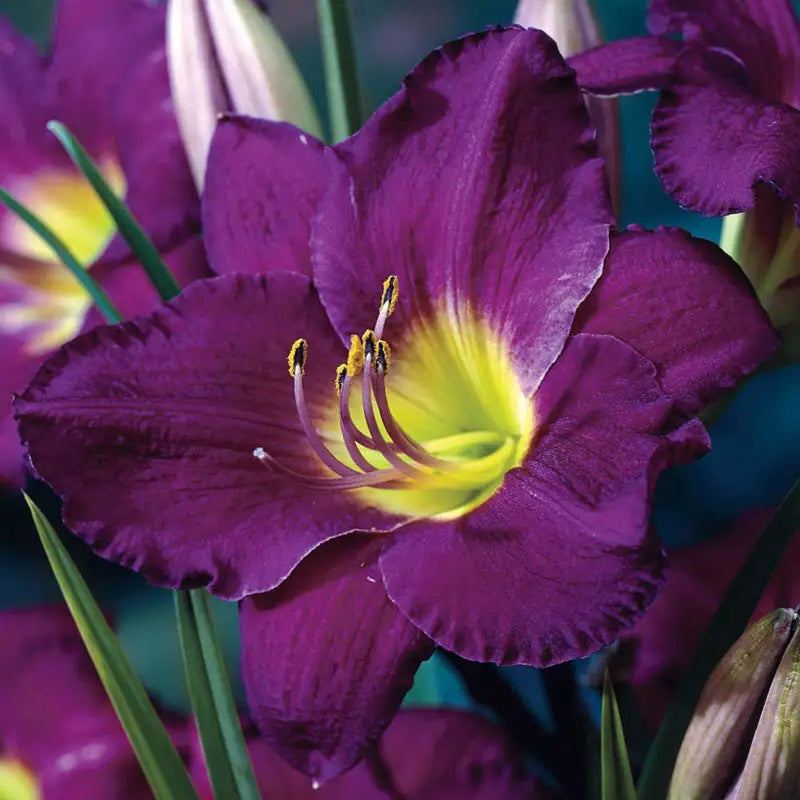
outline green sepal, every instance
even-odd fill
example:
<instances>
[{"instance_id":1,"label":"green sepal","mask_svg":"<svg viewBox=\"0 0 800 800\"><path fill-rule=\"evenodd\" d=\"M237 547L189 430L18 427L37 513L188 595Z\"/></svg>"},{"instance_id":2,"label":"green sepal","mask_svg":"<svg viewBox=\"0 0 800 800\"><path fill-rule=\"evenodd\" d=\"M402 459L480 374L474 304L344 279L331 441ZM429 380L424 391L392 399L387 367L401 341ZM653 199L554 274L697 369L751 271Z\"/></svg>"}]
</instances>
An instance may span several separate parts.
<instances>
[{"instance_id":1,"label":"green sepal","mask_svg":"<svg viewBox=\"0 0 800 800\"><path fill-rule=\"evenodd\" d=\"M233 800L259 800L260 796L231 691L230 685L216 635L213 619L205 590L175 591L175 606L188 691L200 735L207 768L215 797Z\"/></svg>"},{"instance_id":2,"label":"green sepal","mask_svg":"<svg viewBox=\"0 0 800 800\"><path fill-rule=\"evenodd\" d=\"M104 290L91 276L66 245L44 221L1 188L0 190L0 200L10 211L16 215L34 231L52 250L65 267L70 271L91 297L95 305L106 320L111 323L117 323L123 321L121 316Z\"/></svg>"},{"instance_id":3,"label":"green sepal","mask_svg":"<svg viewBox=\"0 0 800 800\"><path fill-rule=\"evenodd\" d=\"M112 704L128 737L146 778L157 800L198 800L198 796L192 784L184 765L146 692L118 641L60 539L42 512L29 497L24 495L38 534L55 577L89 654Z\"/></svg>"},{"instance_id":4,"label":"green sepal","mask_svg":"<svg viewBox=\"0 0 800 800\"><path fill-rule=\"evenodd\" d=\"M77 168L87 179L115 222L119 232L145 270L152 284L162 299L168 300L180 293L180 287L172 273L162 259L159 252L125 204L108 185L101 173L87 152L64 124L57 121L50 121L47 127L58 139Z\"/></svg>"},{"instance_id":5,"label":"green sepal","mask_svg":"<svg viewBox=\"0 0 800 800\"><path fill-rule=\"evenodd\" d=\"M618 706L612 682L606 669L603 686L601 728L601 800L636 800L636 794Z\"/></svg>"}]
</instances>

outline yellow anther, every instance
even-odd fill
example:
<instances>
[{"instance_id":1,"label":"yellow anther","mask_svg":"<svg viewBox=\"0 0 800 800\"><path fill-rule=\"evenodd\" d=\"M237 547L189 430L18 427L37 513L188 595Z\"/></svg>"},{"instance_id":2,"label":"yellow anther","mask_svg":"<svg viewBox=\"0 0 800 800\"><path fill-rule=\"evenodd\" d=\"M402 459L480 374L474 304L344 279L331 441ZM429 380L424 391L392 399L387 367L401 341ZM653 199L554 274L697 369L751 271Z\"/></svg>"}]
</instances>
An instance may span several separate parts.
<instances>
[{"instance_id":1,"label":"yellow anther","mask_svg":"<svg viewBox=\"0 0 800 800\"><path fill-rule=\"evenodd\" d=\"M384 374L388 373L391 359L391 350L388 344L385 340L382 339L377 342L377 351L375 363L376 370L380 368Z\"/></svg>"},{"instance_id":2,"label":"yellow anther","mask_svg":"<svg viewBox=\"0 0 800 800\"><path fill-rule=\"evenodd\" d=\"M338 396L340 396L345 379L348 374L348 369L347 364L342 364L337 367L335 381L335 388Z\"/></svg>"},{"instance_id":3,"label":"yellow anther","mask_svg":"<svg viewBox=\"0 0 800 800\"><path fill-rule=\"evenodd\" d=\"M387 306L386 316L391 315L395 308L398 296L398 279L397 275L389 275L383 284L381 303L381 308Z\"/></svg>"},{"instance_id":4,"label":"yellow anther","mask_svg":"<svg viewBox=\"0 0 800 800\"><path fill-rule=\"evenodd\" d=\"M358 335L352 334L351 341L346 364L347 373L350 377L354 377L362 372L364 360L364 350L361 339Z\"/></svg>"},{"instance_id":5,"label":"yellow anther","mask_svg":"<svg viewBox=\"0 0 800 800\"><path fill-rule=\"evenodd\" d=\"M364 359L370 358L374 358L376 350L376 341L374 331L371 329L367 329L364 333L361 338L362 347Z\"/></svg>"},{"instance_id":6,"label":"yellow anther","mask_svg":"<svg viewBox=\"0 0 800 800\"><path fill-rule=\"evenodd\" d=\"M289 352L288 359L289 374L294 378L297 368L300 368L301 375L305 375L305 367L308 349L307 342L304 338L299 338L293 344Z\"/></svg>"}]
</instances>

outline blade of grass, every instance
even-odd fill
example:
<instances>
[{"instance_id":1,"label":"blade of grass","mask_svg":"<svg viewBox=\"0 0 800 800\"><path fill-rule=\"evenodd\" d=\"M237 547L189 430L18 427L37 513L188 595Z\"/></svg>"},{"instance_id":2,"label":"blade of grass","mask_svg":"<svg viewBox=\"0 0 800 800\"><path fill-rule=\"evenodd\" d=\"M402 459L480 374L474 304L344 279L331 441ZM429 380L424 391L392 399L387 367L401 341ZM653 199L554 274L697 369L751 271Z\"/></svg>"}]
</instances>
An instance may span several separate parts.
<instances>
[{"instance_id":1,"label":"blade of grass","mask_svg":"<svg viewBox=\"0 0 800 800\"><path fill-rule=\"evenodd\" d=\"M333 142L338 142L348 137L359 128L363 120L361 104L361 93L356 61L351 22L347 0L317 0L317 11L322 45L331 134Z\"/></svg>"},{"instance_id":2,"label":"blade of grass","mask_svg":"<svg viewBox=\"0 0 800 800\"><path fill-rule=\"evenodd\" d=\"M204 752L207 767L215 797L233 800L258 800L260 796L237 714L205 590L175 591L175 606L187 685Z\"/></svg>"},{"instance_id":3,"label":"blade of grass","mask_svg":"<svg viewBox=\"0 0 800 800\"><path fill-rule=\"evenodd\" d=\"M642 800L659 800L666 797L672 772L683 737L705 683L714 668L744 630L772 573L777 566L787 545L800 526L800 479L786 496L735 578L706 630L647 755L639 782L638 797Z\"/></svg>"},{"instance_id":4,"label":"blade of grass","mask_svg":"<svg viewBox=\"0 0 800 800\"><path fill-rule=\"evenodd\" d=\"M49 121L47 128L57 137L77 168L87 179L115 222L121 235L145 270L150 280L162 299L170 299L179 293L180 287L169 269L162 259L159 252L122 200L116 196L87 152L64 124L57 121Z\"/></svg>"},{"instance_id":5,"label":"blade of grass","mask_svg":"<svg viewBox=\"0 0 800 800\"><path fill-rule=\"evenodd\" d=\"M603 687L601 729L601 795L603 800L636 800L636 794L620 715L612 682L606 670Z\"/></svg>"},{"instance_id":6,"label":"blade of grass","mask_svg":"<svg viewBox=\"0 0 800 800\"><path fill-rule=\"evenodd\" d=\"M25 496L37 531L58 584L100 678L134 750L148 782L157 800L197 800L197 795L181 760L133 668L61 541L44 515L32 500Z\"/></svg>"},{"instance_id":7,"label":"blade of grass","mask_svg":"<svg viewBox=\"0 0 800 800\"><path fill-rule=\"evenodd\" d=\"M122 318L105 292L51 228L40 218L5 191L0 188L0 200L7 208L24 222L47 244L62 263L73 275L88 293L96 306L108 322L113 323L121 322Z\"/></svg>"}]
</instances>

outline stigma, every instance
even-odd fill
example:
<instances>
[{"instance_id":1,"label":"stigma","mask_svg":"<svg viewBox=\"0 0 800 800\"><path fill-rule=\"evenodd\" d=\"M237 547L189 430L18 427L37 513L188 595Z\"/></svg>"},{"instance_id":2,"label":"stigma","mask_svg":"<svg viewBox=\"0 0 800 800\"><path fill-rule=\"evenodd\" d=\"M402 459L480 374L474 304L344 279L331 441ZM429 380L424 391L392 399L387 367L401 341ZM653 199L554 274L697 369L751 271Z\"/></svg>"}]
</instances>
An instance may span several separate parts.
<instances>
[{"instance_id":1,"label":"stigma","mask_svg":"<svg viewBox=\"0 0 800 800\"><path fill-rule=\"evenodd\" d=\"M497 342L489 335L481 346L483 330L478 322L466 331L442 319L403 336L412 357L406 362L403 347L396 358L384 334L399 297L398 276L390 275L383 283L374 327L351 336L346 360L336 368L329 414L320 420L310 418L303 377L314 356L306 339L297 338L288 352L288 367L293 383L296 412L306 442L323 468L306 474L294 471L270 455L264 447L256 447L252 455L268 468L316 490L352 492L369 505L410 516L453 517L484 500L499 487L507 470L517 465L530 439L530 404L524 396L513 405L518 414L498 415L494 397L483 397L485 387L507 390L503 381L491 381L484 386L484 358L494 358ZM454 403L464 403L469 413L452 415L448 413ZM466 378L471 386L470 392L459 388Z\"/></svg>"}]
</instances>

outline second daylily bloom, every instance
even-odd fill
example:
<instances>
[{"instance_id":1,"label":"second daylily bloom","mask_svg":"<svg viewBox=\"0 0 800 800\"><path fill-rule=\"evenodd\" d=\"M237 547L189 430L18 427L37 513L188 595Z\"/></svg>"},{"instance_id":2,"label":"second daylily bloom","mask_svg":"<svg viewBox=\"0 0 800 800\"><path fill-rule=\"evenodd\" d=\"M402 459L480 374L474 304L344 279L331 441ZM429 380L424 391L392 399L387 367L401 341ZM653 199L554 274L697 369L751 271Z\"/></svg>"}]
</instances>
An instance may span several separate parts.
<instances>
[{"instance_id":1,"label":"second daylily bloom","mask_svg":"<svg viewBox=\"0 0 800 800\"><path fill-rule=\"evenodd\" d=\"M34 469L63 496L65 523L101 553L168 587L202 586L242 604L243 666L251 713L262 731L296 767L322 781L350 767L389 723L421 662L436 644L474 660L543 666L584 655L613 640L651 601L661 582L662 552L648 525L652 486L662 468L705 452L709 439L693 414L772 354L777 337L734 263L716 247L675 230L614 232L602 162L575 78L548 37L537 31L514 28L465 37L428 56L355 136L331 148L291 125L230 118L217 129L206 178L204 230L214 269L255 273L198 282L160 311L119 327L101 328L79 338L47 363L15 406Z\"/></svg>"},{"instance_id":2,"label":"second daylily bloom","mask_svg":"<svg viewBox=\"0 0 800 800\"><path fill-rule=\"evenodd\" d=\"M665 189L683 206L710 216L734 215L725 220L722 245L738 261L785 341L781 356L793 360L800 359L800 103L800 22L789 0L741 0L733 4L707 0L651 0L648 21L653 36L619 41L572 59L580 81L589 92L605 95L652 89L663 89L653 115L651 142L657 172ZM682 32L683 42L669 36Z\"/></svg>"}]
</instances>

